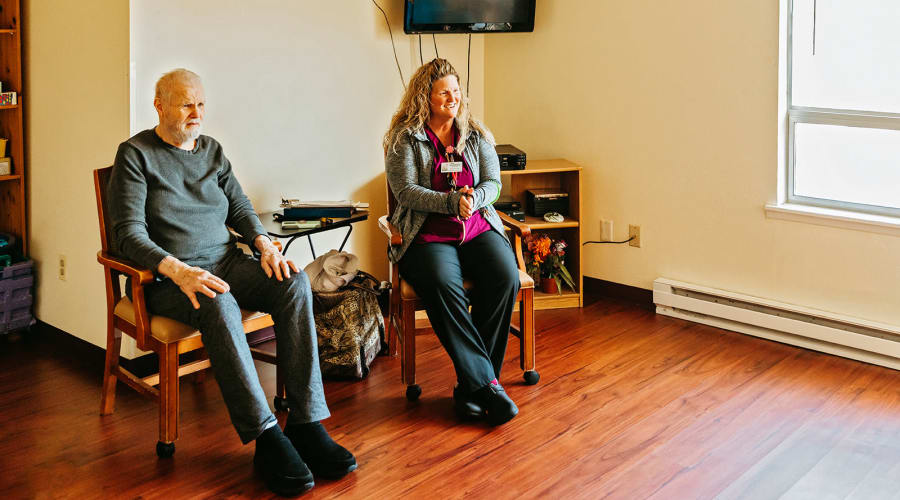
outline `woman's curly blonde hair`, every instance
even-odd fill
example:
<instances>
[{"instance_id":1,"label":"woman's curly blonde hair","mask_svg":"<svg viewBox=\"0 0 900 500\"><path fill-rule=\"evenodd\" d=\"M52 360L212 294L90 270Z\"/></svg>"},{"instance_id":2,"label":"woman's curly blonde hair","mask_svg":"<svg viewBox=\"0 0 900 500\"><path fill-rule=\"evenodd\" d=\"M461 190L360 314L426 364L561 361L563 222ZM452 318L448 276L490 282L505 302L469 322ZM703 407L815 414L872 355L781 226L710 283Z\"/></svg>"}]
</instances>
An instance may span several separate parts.
<instances>
[{"instance_id":1,"label":"woman's curly blonde hair","mask_svg":"<svg viewBox=\"0 0 900 500\"><path fill-rule=\"evenodd\" d=\"M383 146L386 153L390 149L395 148L404 132L413 133L423 130L431 115L430 104L430 96L434 82L450 75L454 76L459 83L459 75L447 59L436 58L421 66L412 76L397 110L393 116L388 130L383 139ZM466 138L471 130L476 130L493 143L493 138L483 125L471 117L468 108L468 99L465 95L460 101L455 123L459 131L460 142L454 146L460 151L464 150Z\"/></svg>"}]
</instances>

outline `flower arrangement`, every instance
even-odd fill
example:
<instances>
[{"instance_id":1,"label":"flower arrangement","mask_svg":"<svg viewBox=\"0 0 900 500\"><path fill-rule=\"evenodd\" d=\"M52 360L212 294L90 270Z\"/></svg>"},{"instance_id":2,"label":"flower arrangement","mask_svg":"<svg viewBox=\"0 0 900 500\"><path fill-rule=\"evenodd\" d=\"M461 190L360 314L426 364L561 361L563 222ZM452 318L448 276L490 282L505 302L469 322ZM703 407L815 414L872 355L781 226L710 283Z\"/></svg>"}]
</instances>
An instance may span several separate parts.
<instances>
[{"instance_id":1,"label":"flower arrangement","mask_svg":"<svg viewBox=\"0 0 900 500\"><path fill-rule=\"evenodd\" d=\"M567 245L564 239L552 240L548 235L542 235L538 237L529 236L525 242L527 246L526 270L536 280L540 279L551 278L559 282L564 283L575 292L574 281L564 263ZM561 294L561 286L557 286L557 292Z\"/></svg>"}]
</instances>

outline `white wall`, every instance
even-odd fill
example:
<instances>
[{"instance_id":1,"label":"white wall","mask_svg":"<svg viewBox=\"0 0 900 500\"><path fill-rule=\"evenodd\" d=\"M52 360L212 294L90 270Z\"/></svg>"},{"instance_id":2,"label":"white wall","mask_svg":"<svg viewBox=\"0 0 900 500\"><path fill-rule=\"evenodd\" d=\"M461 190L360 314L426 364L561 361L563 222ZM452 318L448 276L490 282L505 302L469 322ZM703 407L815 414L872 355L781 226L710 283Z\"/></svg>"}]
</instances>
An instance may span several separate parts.
<instances>
[{"instance_id":1,"label":"white wall","mask_svg":"<svg viewBox=\"0 0 900 500\"><path fill-rule=\"evenodd\" d=\"M767 219L762 206L776 200L779 128L778 105L778 2L697 0L691 2L570 0L538 3L534 33L488 36L485 43L486 117L499 142L513 143L526 151L530 159L564 157L584 166L584 238L599 239L601 218L615 221L617 239L626 239L628 223L642 226L642 249L615 245L592 245L584 251L585 275L644 288L661 276L874 320L900 325L900 237Z\"/></svg>"},{"instance_id":2,"label":"white wall","mask_svg":"<svg viewBox=\"0 0 900 500\"><path fill-rule=\"evenodd\" d=\"M206 133L221 141L245 190L259 211L276 209L282 195L304 199L349 199L369 201L374 216L369 223L355 226L348 249L360 255L363 268L386 278L387 261L382 238L374 219L386 211L381 138L403 92L383 16L370 2L293 2L289 1L233 2L233 8L221 8L220 0L183 1L178 0L148 1L132 0L133 132L154 126L158 120L152 104L154 82L163 72L181 66L199 73L204 80L207 97ZM418 40L402 33L402 2L396 1L382 2L391 19L400 63L406 79L418 65ZM465 80L466 37L442 35L437 37L438 51L457 66ZM473 39L473 108L478 115L482 109L483 37ZM344 230L313 237L318 252L340 245ZM303 266L313 258L303 241L292 245L290 255ZM435 55L430 35L422 41L425 61Z\"/></svg>"},{"instance_id":3,"label":"white wall","mask_svg":"<svg viewBox=\"0 0 900 500\"><path fill-rule=\"evenodd\" d=\"M355 227L347 248L360 256L363 269L387 278L386 242L375 221L386 209L381 138L403 91L383 16L371 2L220 1L130 0L99 0L75 3L26 1L27 42L26 65L31 105L26 108L32 177L30 183L33 258L37 259L39 277L36 314L39 319L98 345L105 345L105 296L101 269L95 258L99 243L90 170L112 163L117 145L134 132L157 124L152 105L153 82L166 70L184 66L202 75L207 93L206 133L221 141L244 188L258 210L275 208L281 194L317 199L356 199L371 202L372 219ZM402 34L402 0L378 0L390 18L404 78L419 64L417 38ZM483 113L483 36L472 37L471 85L472 108L477 117ZM465 81L467 37L460 35L438 35L439 55L451 59ZM67 282L55 280L56 255L66 254L71 264ZM289 255L304 266L311 258L304 241L293 244ZM339 244L342 234L314 236L319 252ZM431 36L422 39L425 60L434 56ZM132 344L126 344L124 354L134 355ZM134 71L129 82L129 60Z\"/></svg>"}]
</instances>

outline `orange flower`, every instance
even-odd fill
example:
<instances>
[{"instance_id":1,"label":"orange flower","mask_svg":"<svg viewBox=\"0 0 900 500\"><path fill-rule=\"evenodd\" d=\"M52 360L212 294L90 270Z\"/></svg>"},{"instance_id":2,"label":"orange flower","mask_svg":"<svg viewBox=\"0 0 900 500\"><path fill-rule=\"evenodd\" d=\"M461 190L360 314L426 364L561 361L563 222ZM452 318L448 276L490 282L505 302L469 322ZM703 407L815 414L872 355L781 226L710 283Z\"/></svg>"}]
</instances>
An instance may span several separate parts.
<instances>
[{"instance_id":1,"label":"orange flower","mask_svg":"<svg viewBox=\"0 0 900 500\"><path fill-rule=\"evenodd\" d=\"M547 235L544 235L539 238L531 240L528 244L528 249L531 253L535 263L539 264L543 263L547 256L550 254L551 240Z\"/></svg>"}]
</instances>

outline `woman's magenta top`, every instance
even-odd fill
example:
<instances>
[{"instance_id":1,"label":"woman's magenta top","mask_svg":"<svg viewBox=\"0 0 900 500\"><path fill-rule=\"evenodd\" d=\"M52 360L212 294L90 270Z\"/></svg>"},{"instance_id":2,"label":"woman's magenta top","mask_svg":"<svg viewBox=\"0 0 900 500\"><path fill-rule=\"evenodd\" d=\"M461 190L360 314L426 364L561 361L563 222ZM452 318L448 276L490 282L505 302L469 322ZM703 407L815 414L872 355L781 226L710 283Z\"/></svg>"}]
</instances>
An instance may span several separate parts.
<instances>
[{"instance_id":1,"label":"woman's magenta top","mask_svg":"<svg viewBox=\"0 0 900 500\"><path fill-rule=\"evenodd\" d=\"M485 220L480 211L476 210L469 219L465 220L454 215L435 213L430 213L416 237L415 243L420 244L437 242L462 244L491 229L489 223ZM446 148L431 129L426 126L425 131L435 148L434 166L432 174L432 190L447 192L451 190L449 174L441 172L441 164L447 161ZM462 171L457 173L456 187L472 186L474 179L471 169L463 154L454 155L462 160L463 166ZM454 145L458 140L458 130L454 125L453 130Z\"/></svg>"}]
</instances>

